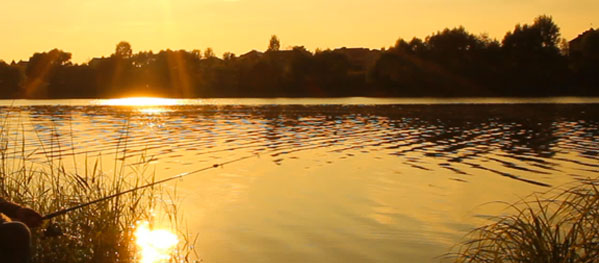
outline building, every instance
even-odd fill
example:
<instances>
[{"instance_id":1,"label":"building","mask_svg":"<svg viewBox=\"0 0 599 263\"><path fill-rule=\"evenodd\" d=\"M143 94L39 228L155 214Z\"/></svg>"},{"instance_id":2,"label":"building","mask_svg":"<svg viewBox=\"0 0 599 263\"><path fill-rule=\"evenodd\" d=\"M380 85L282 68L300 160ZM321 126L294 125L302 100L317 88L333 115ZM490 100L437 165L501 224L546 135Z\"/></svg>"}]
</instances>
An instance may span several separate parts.
<instances>
[{"instance_id":1,"label":"building","mask_svg":"<svg viewBox=\"0 0 599 263\"><path fill-rule=\"evenodd\" d=\"M352 66L357 71L365 71L369 68L374 65L381 55L382 52L379 50L373 50L365 48L348 48L344 47L333 50L333 52L345 55Z\"/></svg>"},{"instance_id":2,"label":"building","mask_svg":"<svg viewBox=\"0 0 599 263\"><path fill-rule=\"evenodd\" d=\"M597 31L592 28L580 34L575 38L569 42L568 49L569 47L568 52L570 56L580 56L582 55L584 39L593 34Z\"/></svg>"}]
</instances>

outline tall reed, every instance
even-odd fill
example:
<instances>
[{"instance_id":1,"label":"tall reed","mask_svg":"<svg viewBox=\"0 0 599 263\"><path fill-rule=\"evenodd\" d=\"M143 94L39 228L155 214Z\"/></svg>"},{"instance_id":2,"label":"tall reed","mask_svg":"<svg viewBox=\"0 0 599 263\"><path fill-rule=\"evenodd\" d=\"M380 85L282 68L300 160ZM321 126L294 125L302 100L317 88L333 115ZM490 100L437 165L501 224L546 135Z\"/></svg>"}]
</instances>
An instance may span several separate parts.
<instances>
[{"instance_id":1,"label":"tall reed","mask_svg":"<svg viewBox=\"0 0 599 263\"><path fill-rule=\"evenodd\" d=\"M6 111L0 122L0 195L16 203L33 208L42 214L46 214L152 182L156 175L150 171L149 157L143 152L135 157L127 157L127 132L121 133L116 147L112 172L108 173L104 172L101 155L90 159L86 154L83 162L73 159L73 168L67 169L65 163L69 158L61 139L70 139L73 148L72 134L62 135L54 125L49 138L41 138L45 136L36 132L35 138L27 138L23 123L14 123L20 119L8 114L19 114L19 110L14 108ZM72 263L85 262L102 263L125 262L137 262L137 257L133 234L137 223L141 221L153 222L154 212L164 210L171 228L178 233L182 240L171 262L189 262L193 243L182 229L179 210L176 203L163 201L176 199L176 193L169 192L159 186L144 189L97 204L79 209L53 219L40 228L33 230L32 251L32 263L59 262ZM43 160L32 158L43 153ZM53 235L58 229L63 235ZM30 145L39 145L34 149L30 149ZM134 162L130 162L129 158L135 158Z\"/></svg>"},{"instance_id":2,"label":"tall reed","mask_svg":"<svg viewBox=\"0 0 599 263\"><path fill-rule=\"evenodd\" d=\"M461 245L455 258L455 262L475 262L514 263L518 262L559 263L599 262L599 178L580 181L561 189L555 189L545 194L534 194L519 202L509 205L515 211L513 215L495 218L493 223L483 226L472 231L468 236L468 240Z\"/></svg>"}]
</instances>

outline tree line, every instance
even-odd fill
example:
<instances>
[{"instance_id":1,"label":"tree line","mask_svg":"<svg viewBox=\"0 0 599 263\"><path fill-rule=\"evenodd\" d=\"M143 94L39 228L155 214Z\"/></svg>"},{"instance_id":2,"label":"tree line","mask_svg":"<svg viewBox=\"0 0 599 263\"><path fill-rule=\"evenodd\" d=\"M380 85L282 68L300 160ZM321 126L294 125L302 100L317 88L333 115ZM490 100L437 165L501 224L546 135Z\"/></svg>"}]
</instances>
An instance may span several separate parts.
<instances>
[{"instance_id":1,"label":"tree line","mask_svg":"<svg viewBox=\"0 0 599 263\"><path fill-rule=\"evenodd\" d=\"M343 48L311 52L300 46L285 50L280 50L280 41L273 35L265 52L252 51L240 56L227 52L219 59L209 47L205 51L165 50L155 53L150 51L133 53L130 43L120 42L110 57L95 58L84 64L71 63L71 53L56 49L31 56L28 61L7 63L0 60L0 98L8 99L19 98L104 98L130 96L199 97L331 97L354 96L409 97L466 97L481 96L504 97L543 96L599 96L599 30L590 29L569 42L561 38L559 29L550 16L543 15L536 18L532 24L516 25L501 41L482 35L474 35L462 27L441 30L423 39L397 40L394 46L377 50L358 48Z\"/></svg>"}]
</instances>

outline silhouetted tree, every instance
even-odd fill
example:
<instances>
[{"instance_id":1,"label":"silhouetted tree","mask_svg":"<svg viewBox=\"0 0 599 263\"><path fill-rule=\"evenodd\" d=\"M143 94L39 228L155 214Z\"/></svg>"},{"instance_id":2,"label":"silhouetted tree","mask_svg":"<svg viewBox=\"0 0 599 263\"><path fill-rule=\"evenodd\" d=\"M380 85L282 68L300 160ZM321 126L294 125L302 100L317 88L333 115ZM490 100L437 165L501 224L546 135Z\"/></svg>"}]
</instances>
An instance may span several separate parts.
<instances>
[{"instance_id":1,"label":"silhouetted tree","mask_svg":"<svg viewBox=\"0 0 599 263\"><path fill-rule=\"evenodd\" d=\"M536 18L534 22L533 27L538 29L541 40L541 45L546 48L557 49L560 37L560 29L554 22L551 16L543 15Z\"/></svg>"},{"instance_id":2,"label":"silhouetted tree","mask_svg":"<svg viewBox=\"0 0 599 263\"><path fill-rule=\"evenodd\" d=\"M97 85L94 78L96 73L89 67L84 65L66 65L57 68L49 78L48 94L47 98L91 98L99 96Z\"/></svg>"},{"instance_id":3,"label":"silhouetted tree","mask_svg":"<svg viewBox=\"0 0 599 263\"><path fill-rule=\"evenodd\" d=\"M54 49L46 53L35 53L29 60L25 68L26 79L23 88L23 93L26 98L47 98L52 97L48 89L50 80L55 73L60 67L70 65L71 54L57 49Z\"/></svg>"},{"instance_id":4,"label":"silhouetted tree","mask_svg":"<svg viewBox=\"0 0 599 263\"><path fill-rule=\"evenodd\" d=\"M277 36L276 35L272 35L270 40L269 43L267 51L279 51L280 47L280 42Z\"/></svg>"},{"instance_id":5,"label":"silhouetted tree","mask_svg":"<svg viewBox=\"0 0 599 263\"><path fill-rule=\"evenodd\" d=\"M559 28L553 21L551 17L543 15L535 19L533 25L517 25L513 32L508 32L502 41L505 54L507 68L504 77L508 79L511 84L504 93L509 96L516 96L520 95L531 96L535 96L539 94L554 95L560 94L565 84L565 77L564 73L567 72L567 66L565 58L560 55L558 44L560 34Z\"/></svg>"},{"instance_id":6,"label":"silhouetted tree","mask_svg":"<svg viewBox=\"0 0 599 263\"><path fill-rule=\"evenodd\" d=\"M0 61L0 98L6 99L11 98L15 98L18 96L19 88L23 78L23 76L18 68L7 64L3 61Z\"/></svg>"},{"instance_id":7,"label":"silhouetted tree","mask_svg":"<svg viewBox=\"0 0 599 263\"><path fill-rule=\"evenodd\" d=\"M195 57L199 59L203 58L202 57L202 53L201 50L197 49L195 49L191 51L191 54Z\"/></svg>"},{"instance_id":8,"label":"silhouetted tree","mask_svg":"<svg viewBox=\"0 0 599 263\"><path fill-rule=\"evenodd\" d=\"M131 58L132 54L132 51L131 46L128 42L124 41L122 41L117 44L115 52L115 56L125 59Z\"/></svg>"},{"instance_id":9,"label":"silhouetted tree","mask_svg":"<svg viewBox=\"0 0 599 263\"><path fill-rule=\"evenodd\" d=\"M316 88L310 91L309 96L343 96L344 93L348 93L349 75L350 65L346 56L332 51L324 51L324 52L314 55L313 74L316 84Z\"/></svg>"},{"instance_id":10,"label":"silhouetted tree","mask_svg":"<svg viewBox=\"0 0 599 263\"><path fill-rule=\"evenodd\" d=\"M206 48L203 55L205 59L206 58L211 58L216 57L216 56L212 48L208 47L210 48Z\"/></svg>"},{"instance_id":11,"label":"silhouetted tree","mask_svg":"<svg viewBox=\"0 0 599 263\"><path fill-rule=\"evenodd\" d=\"M554 54L559 52L558 44L560 35L560 28L555 24L550 16L543 15L536 18L533 25L517 25L513 32L508 32L503 40L503 46L506 50L514 52L542 52L548 54L552 53Z\"/></svg>"},{"instance_id":12,"label":"silhouetted tree","mask_svg":"<svg viewBox=\"0 0 599 263\"><path fill-rule=\"evenodd\" d=\"M451 29L445 29L427 37L425 41L415 38L408 42L399 38L395 45L383 54L370 73L370 79L373 84L374 92L385 95L398 96L483 96L489 95L488 79L489 73L493 71L486 62L492 58L491 53L498 53L499 44L484 37L479 37L469 33L462 27Z\"/></svg>"},{"instance_id":13,"label":"silhouetted tree","mask_svg":"<svg viewBox=\"0 0 599 263\"><path fill-rule=\"evenodd\" d=\"M227 61L231 61L235 59L235 54L230 52L227 52L223 53L223 60Z\"/></svg>"}]
</instances>

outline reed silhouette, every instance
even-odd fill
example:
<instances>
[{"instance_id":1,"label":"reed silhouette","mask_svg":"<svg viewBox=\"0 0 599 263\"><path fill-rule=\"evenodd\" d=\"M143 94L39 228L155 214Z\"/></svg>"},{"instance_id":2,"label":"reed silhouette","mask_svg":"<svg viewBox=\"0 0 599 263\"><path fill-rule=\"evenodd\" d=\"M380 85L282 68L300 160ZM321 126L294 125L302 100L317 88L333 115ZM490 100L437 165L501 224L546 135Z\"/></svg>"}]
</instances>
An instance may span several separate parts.
<instances>
[{"instance_id":1,"label":"reed silhouette","mask_svg":"<svg viewBox=\"0 0 599 263\"><path fill-rule=\"evenodd\" d=\"M599 256L599 247L596 241L599 236L596 226L599 218L596 207L599 200L598 178L588 178L562 189L556 189L544 194L536 194L508 206L515 211L513 215L494 218L494 222L476 229L471 232L468 239L458 248L458 252L454 255L448 255L452 262L495 262L508 263L531 262L595 262Z\"/></svg>"},{"instance_id":2,"label":"reed silhouette","mask_svg":"<svg viewBox=\"0 0 599 263\"><path fill-rule=\"evenodd\" d=\"M54 130L48 141L43 134L36 133L36 138L28 138L23 128L15 130L12 125L19 126L19 124L6 125L10 114L19 113L13 108L4 108L0 130L0 195L16 203L33 208L43 214L51 214L64 208L102 198L122 191L127 188L134 188L146 183L156 181L155 174L148 172L150 158L144 152L134 156L127 155L127 132L121 133L118 137L114 160L113 173L109 174L103 167L101 157L93 158L86 156L77 167L73 149L60 151L68 148L60 137L70 135L62 135ZM32 229L31 238L31 262L92 262L96 263L121 262L139 262L138 250L133 242L135 227L141 221L153 222L157 218L152 215L152 211L162 211L167 215L171 229L184 239L173 253L171 262L191 262L193 241L183 232L176 202L168 203L160 201L161 198L176 200L175 194L160 187L154 187L132 191L127 195L70 211L66 214L55 214L51 220L45 220L42 227ZM34 150L42 153L44 162L40 164L23 148L18 147L19 143L29 144L38 139L41 148ZM70 156L75 168L65 168ZM65 117L58 114L55 118L59 119ZM9 134L17 134L18 140ZM0 261L5 262L6 258L2 257Z\"/></svg>"}]
</instances>

